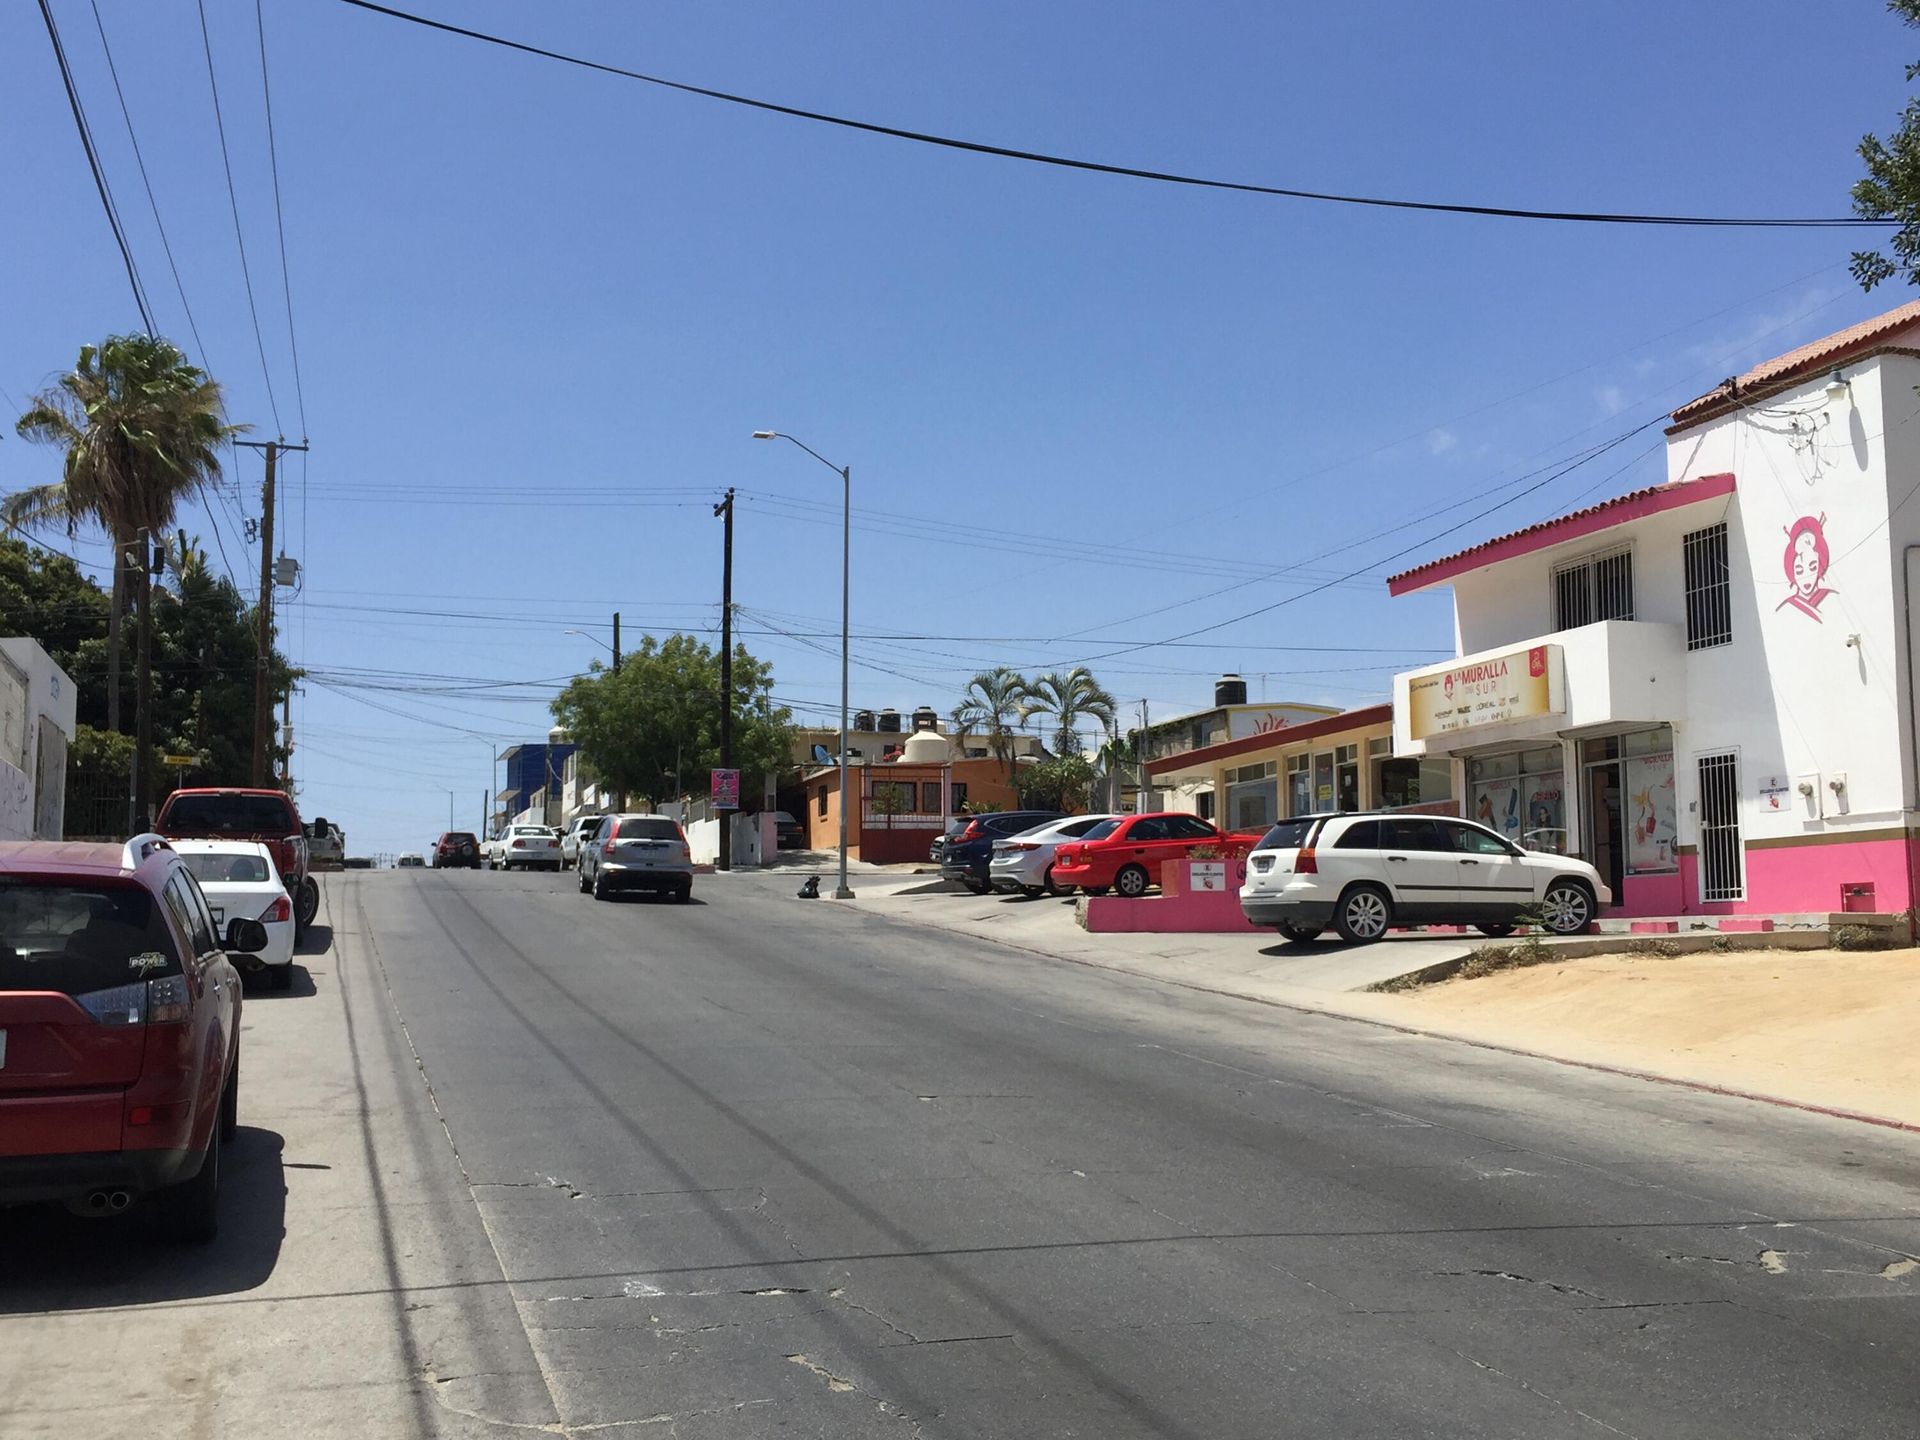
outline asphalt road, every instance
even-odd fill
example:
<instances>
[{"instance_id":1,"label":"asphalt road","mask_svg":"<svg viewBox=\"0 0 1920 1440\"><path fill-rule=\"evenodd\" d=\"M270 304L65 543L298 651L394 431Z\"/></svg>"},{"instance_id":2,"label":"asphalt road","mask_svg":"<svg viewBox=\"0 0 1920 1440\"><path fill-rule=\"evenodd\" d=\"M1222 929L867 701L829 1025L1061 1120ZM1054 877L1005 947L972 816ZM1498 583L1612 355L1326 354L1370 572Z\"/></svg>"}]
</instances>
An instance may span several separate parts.
<instances>
[{"instance_id":1,"label":"asphalt road","mask_svg":"<svg viewBox=\"0 0 1920 1440\"><path fill-rule=\"evenodd\" d=\"M0 1430L58 1434L80 1402L7 1417L29 1363L58 1368L82 1334L123 1358L160 1314L205 1327L232 1371L187 1400L160 1387L139 1415L142 1433L499 1434L501 1424L557 1433L735 1437L1914 1436L1920 1420L1920 1137L1540 1063L1067 965L792 893L792 875L702 879L693 905L589 901L564 877L411 871L329 877L334 948L299 1008L259 1016L248 1067L315 1026L303 1063L326 1074L310 1109L285 1121L289 1160L283 1222L232 1275L197 1288L186 1268L140 1279L145 1259L122 1253L77 1296L63 1277L81 1222L42 1233L0 1319ZM261 1141L236 1184L270 1200ZM175 1345L169 1363L219 1365Z\"/></svg>"}]
</instances>

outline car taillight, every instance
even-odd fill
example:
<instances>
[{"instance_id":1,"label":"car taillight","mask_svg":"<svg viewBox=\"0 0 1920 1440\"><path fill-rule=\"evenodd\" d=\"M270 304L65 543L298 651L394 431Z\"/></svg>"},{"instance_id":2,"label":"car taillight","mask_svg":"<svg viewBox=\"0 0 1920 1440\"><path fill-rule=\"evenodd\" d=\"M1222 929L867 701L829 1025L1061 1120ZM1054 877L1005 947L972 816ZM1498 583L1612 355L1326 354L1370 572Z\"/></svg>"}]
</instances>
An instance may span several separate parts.
<instances>
[{"instance_id":1,"label":"car taillight","mask_svg":"<svg viewBox=\"0 0 1920 1440\"><path fill-rule=\"evenodd\" d=\"M605 856L611 857L614 853L615 843L611 837L601 846L601 853Z\"/></svg>"},{"instance_id":2,"label":"car taillight","mask_svg":"<svg viewBox=\"0 0 1920 1440\"><path fill-rule=\"evenodd\" d=\"M1297 852L1294 870L1296 874L1318 874L1317 861L1314 848L1310 845L1302 848Z\"/></svg>"},{"instance_id":3,"label":"car taillight","mask_svg":"<svg viewBox=\"0 0 1920 1440\"><path fill-rule=\"evenodd\" d=\"M1011 850L1027 852L1034 851L1040 848L1038 842L1014 842L1007 847Z\"/></svg>"},{"instance_id":4,"label":"car taillight","mask_svg":"<svg viewBox=\"0 0 1920 1440\"><path fill-rule=\"evenodd\" d=\"M956 838L956 842L965 842L979 838L982 832L982 827L978 821L969 821L966 827Z\"/></svg>"},{"instance_id":5,"label":"car taillight","mask_svg":"<svg viewBox=\"0 0 1920 1440\"><path fill-rule=\"evenodd\" d=\"M76 995L71 998L101 1026L115 1027L184 1022L188 1018L189 996L184 976L170 976Z\"/></svg>"},{"instance_id":6,"label":"car taillight","mask_svg":"<svg viewBox=\"0 0 1920 1440\"><path fill-rule=\"evenodd\" d=\"M283 894L275 899L257 918L264 923L276 923L285 922L293 918L291 902L287 896Z\"/></svg>"},{"instance_id":7,"label":"car taillight","mask_svg":"<svg viewBox=\"0 0 1920 1440\"><path fill-rule=\"evenodd\" d=\"M526 843L523 839L516 839L511 842L511 848L524 848Z\"/></svg>"}]
</instances>

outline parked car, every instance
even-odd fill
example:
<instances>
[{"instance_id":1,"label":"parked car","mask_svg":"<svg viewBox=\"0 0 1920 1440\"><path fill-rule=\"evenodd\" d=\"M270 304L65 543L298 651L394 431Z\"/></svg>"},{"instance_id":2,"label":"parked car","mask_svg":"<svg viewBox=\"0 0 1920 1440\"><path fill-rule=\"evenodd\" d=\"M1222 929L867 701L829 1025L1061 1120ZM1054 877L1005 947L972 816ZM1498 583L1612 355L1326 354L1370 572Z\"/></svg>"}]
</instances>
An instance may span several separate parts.
<instances>
[{"instance_id":1,"label":"parked car","mask_svg":"<svg viewBox=\"0 0 1920 1440\"><path fill-rule=\"evenodd\" d=\"M323 873L343 868L345 853L345 839L343 831L322 817L318 817L305 827L308 843L309 869L316 873Z\"/></svg>"},{"instance_id":2,"label":"parked car","mask_svg":"<svg viewBox=\"0 0 1920 1440\"><path fill-rule=\"evenodd\" d=\"M1047 821L1007 838L993 841L988 876L993 889L1006 893L1023 893L1031 897L1047 894L1060 894L1071 888L1058 885L1054 875L1054 860L1059 845L1066 841L1083 838L1098 825L1117 817L1106 814L1090 814Z\"/></svg>"},{"instance_id":3,"label":"parked car","mask_svg":"<svg viewBox=\"0 0 1920 1440\"><path fill-rule=\"evenodd\" d=\"M318 913L320 896L318 880L310 873L308 843L295 804L286 793L271 789L177 789L166 798L153 825L156 832L171 839L246 839L267 844L276 868L293 901L297 934L303 935Z\"/></svg>"},{"instance_id":4,"label":"parked car","mask_svg":"<svg viewBox=\"0 0 1920 1440\"><path fill-rule=\"evenodd\" d=\"M477 837L471 832L445 832L434 847L431 863L432 868L481 868L481 846Z\"/></svg>"},{"instance_id":5,"label":"parked car","mask_svg":"<svg viewBox=\"0 0 1920 1440\"><path fill-rule=\"evenodd\" d=\"M1350 944L1377 940L1393 926L1413 924L1472 924L1491 937L1509 935L1525 917L1537 915L1547 930L1561 935L1580 934L1614 898L1594 867L1574 857L1523 849L1484 826L1458 819L1398 813L1351 813L1301 817L1276 824L1252 851L1240 894L1243 913L1255 925L1272 925L1290 941L1311 941L1330 925Z\"/></svg>"},{"instance_id":6,"label":"parked car","mask_svg":"<svg viewBox=\"0 0 1920 1440\"><path fill-rule=\"evenodd\" d=\"M551 827L533 824L508 825L501 835L488 842L485 853L488 868L509 871L515 868L560 870L561 862L558 833Z\"/></svg>"},{"instance_id":7,"label":"parked car","mask_svg":"<svg viewBox=\"0 0 1920 1440\"><path fill-rule=\"evenodd\" d=\"M956 821L940 839L938 862L943 879L960 881L974 894L986 894L991 890L990 863L995 842L1036 826L1066 817L1059 810L1018 810L975 815Z\"/></svg>"},{"instance_id":8,"label":"parked car","mask_svg":"<svg viewBox=\"0 0 1920 1440\"><path fill-rule=\"evenodd\" d=\"M560 860L562 869L572 867L578 863L580 849L584 839L596 829L602 817L598 815L581 815L575 817L562 832L560 838Z\"/></svg>"},{"instance_id":9,"label":"parked car","mask_svg":"<svg viewBox=\"0 0 1920 1440\"><path fill-rule=\"evenodd\" d=\"M191 870L166 838L147 833L120 845L37 842L0 843L0 1070L0 1205L52 1201L93 1216L114 1214L146 1196L165 1233L180 1240L211 1241L217 1230L222 1145L235 1137L238 1121L241 983L228 952L256 953L268 943L263 924L235 915L221 935Z\"/></svg>"},{"instance_id":10,"label":"parked car","mask_svg":"<svg viewBox=\"0 0 1920 1440\"><path fill-rule=\"evenodd\" d=\"M423 868L425 863L423 856L417 853L403 853L398 856L396 862L396 868Z\"/></svg>"},{"instance_id":11,"label":"parked car","mask_svg":"<svg viewBox=\"0 0 1920 1440\"><path fill-rule=\"evenodd\" d=\"M198 882L219 929L230 916L247 916L259 920L266 929L269 944L239 963L243 974L263 974L275 991L290 989L295 938L291 899L273 863L271 852L263 843L243 841L179 840L172 844Z\"/></svg>"},{"instance_id":12,"label":"parked car","mask_svg":"<svg viewBox=\"0 0 1920 1440\"><path fill-rule=\"evenodd\" d=\"M581 848L579 889L599 900L619 890L637 889L668 893L683 904L691 899L693 875L689 844L681 827L672 817L654 814L623 814L606 816Z\"/></svg>"},{"instance_id":13,"label":"parked car","mask_svg":"<svg viewBox=\"0 0 1920 1440\"><path fill-rule=\"evenodd\" d=\"M1258 836L1229 834L1197 816L1174 811L1116 817L1095 826L1081 839L1060 844L1054 855L1055 884L1075 886L1096 897L1112 890L1126 898L1137 898L1159 883L1162 862L1189 858L1193 851L1207 846L1217 850L1226 859L1245 855L1257 841Z\"/></svg>"},{"instance_id":14,"label":"parked car","mask_svg":"<svg viewBox=\"0 0 1920 1440\"><path fill-rule=\"evenodd\" d=\"M776 834L776 849L806 849L806 838L805 827L790 813L776 810L773 814Z\"/></svg>"}]
</instances>

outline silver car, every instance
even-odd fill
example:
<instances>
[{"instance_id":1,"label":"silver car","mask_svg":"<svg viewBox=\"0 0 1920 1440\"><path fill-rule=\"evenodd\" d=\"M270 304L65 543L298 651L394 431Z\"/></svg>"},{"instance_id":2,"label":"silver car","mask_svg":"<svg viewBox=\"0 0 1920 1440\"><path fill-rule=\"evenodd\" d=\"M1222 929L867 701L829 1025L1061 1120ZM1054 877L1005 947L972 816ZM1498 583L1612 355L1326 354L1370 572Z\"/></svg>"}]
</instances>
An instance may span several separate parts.
<instances>
[{"instance_id":1,"label":"silver car","mask_svg":"<svg viewBox=\"0 0 1920 1440\"><path fill-rule=\"evenodd\" d=\"M669 816L654 814L621 814L602 817L597 827L579 844L579 889L600 901L621 890L644 890L670 894L682 904L692 898L693 870L688 842L678 822Z\"/></svg>"},{"instance_id":2,"label":"silver car","mask_svg":"<svg viewBox=\"0 0 1920 1440\"><path fill-rule=\"evenodd\" d=\"M1098 824L1117 817L1105 814L1073 816L1047 821L1014 835L994 842L989 867L989 878L993 889L1005 893L1023 893L1031 898L1046 894L1057 895L1063 893L1052 881L1052 864L1055 851L1063 841L1082 838Z\"/></svg>"},{"instance_id":3,"label":"silver car","mask_svg":"<svg viewBox=\"0 0 1920 1440\"><path fill-rule=\"evenodd\" d=\"M560 840L561 865L563 869L578 865L580 852L586 841L597 828L603 816L598 815L582 815L574 818L562 833Z\"/></svg>"}]
</instances>

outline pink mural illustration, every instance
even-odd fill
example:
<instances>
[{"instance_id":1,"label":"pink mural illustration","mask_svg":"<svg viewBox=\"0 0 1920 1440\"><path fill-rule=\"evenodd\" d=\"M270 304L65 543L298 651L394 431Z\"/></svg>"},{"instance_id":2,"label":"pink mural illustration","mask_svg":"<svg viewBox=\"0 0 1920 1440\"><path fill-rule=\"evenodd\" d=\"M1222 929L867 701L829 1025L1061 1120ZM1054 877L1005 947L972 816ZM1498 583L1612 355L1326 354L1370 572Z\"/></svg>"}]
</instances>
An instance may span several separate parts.
<instances>
[{"instance_id":1,"label":"pink mural illustration","mask_svg":"<svg viewBox=\"0 0 1920 1440\"><path fill-rule=\"evenodd\" d=\"M1828 542L1824 532L1825 515L1802 516L1787 531L1787 541L1783 558L1783 570L1792 590L1776 609L1794 608L1817 622L1823 621L1818 608L1834 591L1825 584L1831 560Z\"/></svg>"}]
</instances>

